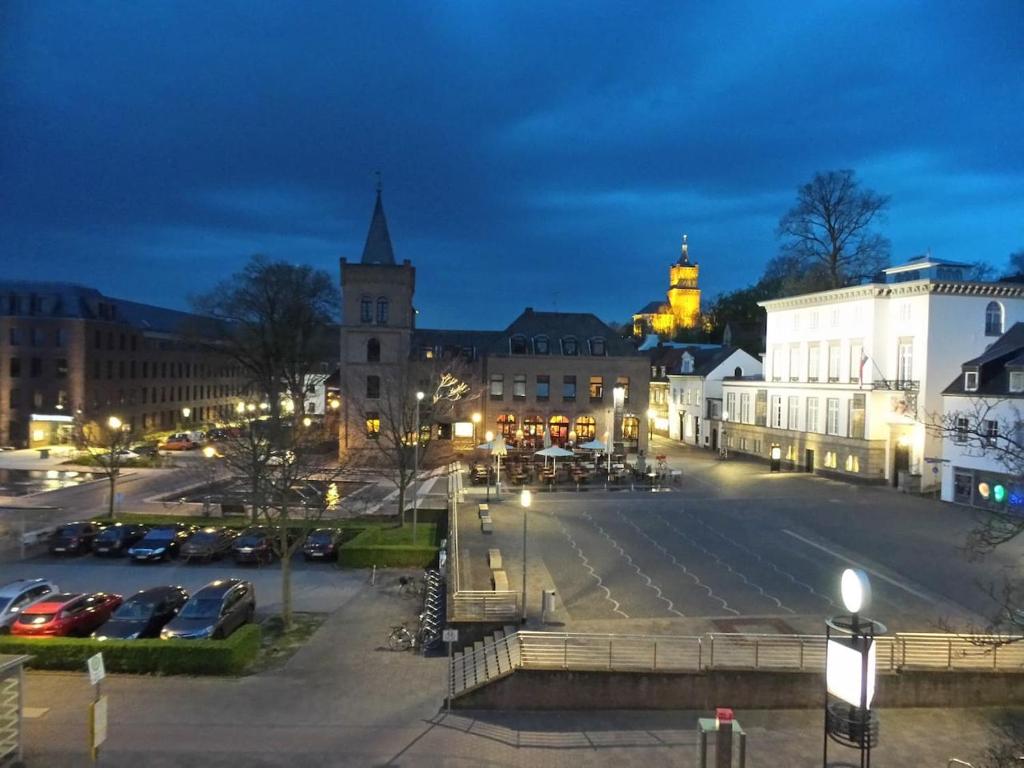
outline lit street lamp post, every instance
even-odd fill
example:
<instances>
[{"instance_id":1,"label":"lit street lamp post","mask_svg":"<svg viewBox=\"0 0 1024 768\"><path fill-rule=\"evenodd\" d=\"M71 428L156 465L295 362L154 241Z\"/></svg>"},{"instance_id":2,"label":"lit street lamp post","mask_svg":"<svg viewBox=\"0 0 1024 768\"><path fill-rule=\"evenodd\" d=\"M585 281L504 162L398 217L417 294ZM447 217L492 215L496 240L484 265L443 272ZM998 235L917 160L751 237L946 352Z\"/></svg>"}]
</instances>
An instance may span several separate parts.
<instances>
[{"instance_id":1,"label":"lit street lamp post","mask_svg":"<svg viewBox=\"0 0 1024 768\"><path fill-rule=\"evenodd\" d=\"M116 485L119 474L120 452L126 426L118 416L110 416L106 422L111 434L108 443L108 452L106 456L106 465L108 476L110 482L108 504L108 516L112 519L114 515L114 511L116 495Z\"/></svg>"},{"instance_id":2,"label":"lit street lamp post","mask_svg":"<svg viewBox=\"0 0 1024 768\"><path fill-rule=\"evenodd\" d=\"M471 419L473 426L473 440L475 445L477 440L478 428L482 418L480 412L474 412L471 417Z\"/></svg>"},{"instance_id":3,"label":"lit street lamp post","mask_svg":"<svg viewBox=\"0 0 1024 768\"><path fill-rule=\"evenodd\" d=\"M414 546L416 542L418 507L418 495L419 481L418 477L419 469L420 420L420 404L425 395L421 390L416 393L415 418L414 452L413 505L413 532L412 539ZM404 509L402 513L404 516Z\"/></svg>"},{"instance_id":4,"label":"lit street lamp post","mask_svg":"<svg viewBox=\"0 0 1024 768\"><path fill-rule=\"evenodd\" d=\"M493 460L493 451L492 442L494 437L493 432L487 431L485 435L485 441L487 444L488 450L491 455L491 459ZM488 465L486 473L486 500L489 504L490 496L490 468Z\"/></svg>"}]
</instances>

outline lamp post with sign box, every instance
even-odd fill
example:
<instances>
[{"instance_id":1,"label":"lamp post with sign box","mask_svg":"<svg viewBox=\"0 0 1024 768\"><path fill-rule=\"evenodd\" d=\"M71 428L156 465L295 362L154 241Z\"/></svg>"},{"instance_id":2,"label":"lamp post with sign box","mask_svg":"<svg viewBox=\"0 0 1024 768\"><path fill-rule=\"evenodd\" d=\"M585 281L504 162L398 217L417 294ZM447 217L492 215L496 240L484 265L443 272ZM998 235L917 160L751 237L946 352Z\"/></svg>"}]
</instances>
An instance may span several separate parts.
<instances>
[{"instance_id":1,"label":"lamp post with sign box","mask_svg":"<svg viewBox=\"0 0 1024 768\"><path fill-rule=\"evenodd\" d=\"M870 768L871 748L877 745L879 733L877 717L871 708L875 687L876 665L876 637L885 634L886 628L880 622L861 616L860 612L870 605L871 591L870 582L866 573L858 569L846 569L842 574L840 588L843 603L850 615L836 616L826 620L826 682L823 743L823 767L828 765L828 740L860 750L860 768Z\"/></svg>"}]
</instances>

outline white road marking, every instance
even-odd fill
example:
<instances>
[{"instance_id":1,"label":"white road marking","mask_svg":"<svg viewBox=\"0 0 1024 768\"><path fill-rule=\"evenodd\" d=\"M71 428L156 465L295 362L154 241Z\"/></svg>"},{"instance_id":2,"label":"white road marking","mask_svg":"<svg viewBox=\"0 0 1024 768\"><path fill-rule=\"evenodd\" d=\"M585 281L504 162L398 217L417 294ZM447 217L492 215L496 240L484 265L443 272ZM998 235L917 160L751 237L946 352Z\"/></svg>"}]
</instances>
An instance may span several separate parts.
<instances>
[{"instance_id":1,"label":"white road marking","mask_svg":"<svg viewBox=\"0 0 1024 768\"><path fill-rule=\"evenodd\" d=\"M554 515L559 524L564 535L582 562L584 567L589 571L591 577L596 581L598 586L605 594L605 599L612 603L614 612L627 619L629 618L628 614L621 610L620 603L612 598L610 589L604 584L602 579L590 564L588 559L574 540L569 533L567 529L557 515Z\"/></svg>"},{"instance_id":2,"label":"white road marking","mask_svg":"<svg viewBox=\"0 0 1024 768\"><path fill-rule=\"evenodd\" d=\"M630 555L626 553L619 543L604 530L601 526L596 524L588 512L584 512L583 517L587 519L591 524L595 526L602 536L608 540L611 544L636 572L638 576L645 580L646 586L656 593L657 598L668 604L668 611L677 615L682 618L686 618L686 616L675 608L673 601L663 595L661 588L652 581L651 577L642 571L639 566L634 563Z\"/></svg>"},{"instance_id":3,"label":"white road marking","mask_svg":"<svg viewBox=\"0 0 1024 768\"><path fill-rule=\"evenodd\" d=\"M788 529L782 529L782 532L832 556L841 561L870 573L875 577L931 604L935 603L936 599L921 592L897 580L887 576L857 561L851 559L825 546L810 540Z\"/></svg>"}]
</instances>

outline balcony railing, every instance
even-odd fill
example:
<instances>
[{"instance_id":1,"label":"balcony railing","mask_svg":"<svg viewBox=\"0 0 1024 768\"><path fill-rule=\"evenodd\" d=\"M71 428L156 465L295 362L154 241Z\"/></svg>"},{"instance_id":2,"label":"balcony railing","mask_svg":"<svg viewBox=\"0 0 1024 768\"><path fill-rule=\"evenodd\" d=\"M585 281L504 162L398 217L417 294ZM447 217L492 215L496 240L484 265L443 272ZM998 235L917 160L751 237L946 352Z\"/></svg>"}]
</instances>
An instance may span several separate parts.
<instances>
[{"instance_id":1,"label":"balcony railing","mask_svg":"<svg viewBox=\"0 0 1024 768\"><path fill-rule=\"evenodd\" d=\"M899 391L918 391L920 387L920 380L898 379L876 379L871 382L872 390Z\"/></svg>"}]
</instances>

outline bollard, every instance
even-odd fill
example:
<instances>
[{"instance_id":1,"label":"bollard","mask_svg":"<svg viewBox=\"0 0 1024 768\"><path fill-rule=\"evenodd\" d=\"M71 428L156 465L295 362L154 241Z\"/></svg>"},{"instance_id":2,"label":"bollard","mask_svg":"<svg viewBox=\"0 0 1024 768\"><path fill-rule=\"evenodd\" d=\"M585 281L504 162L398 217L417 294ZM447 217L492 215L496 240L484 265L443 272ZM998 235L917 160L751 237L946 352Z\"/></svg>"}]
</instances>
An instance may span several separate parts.
<instances>
[{"instance_id":1,"label":"bollard","mask_svg":"<svg viewBox=\"0 0 1024 768\"><path fill-rule=\"evenodd\" d=\"M731 768L732 764L733 718L733 711L728 708L716 708L716 719L718 723L718 728L716 748L715 768Z\"/></svg>"}]
</instances>

